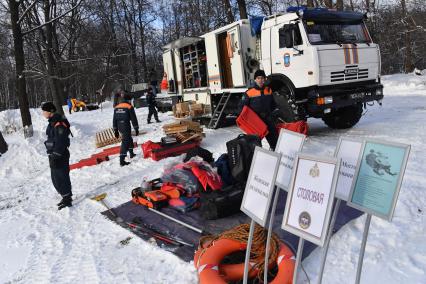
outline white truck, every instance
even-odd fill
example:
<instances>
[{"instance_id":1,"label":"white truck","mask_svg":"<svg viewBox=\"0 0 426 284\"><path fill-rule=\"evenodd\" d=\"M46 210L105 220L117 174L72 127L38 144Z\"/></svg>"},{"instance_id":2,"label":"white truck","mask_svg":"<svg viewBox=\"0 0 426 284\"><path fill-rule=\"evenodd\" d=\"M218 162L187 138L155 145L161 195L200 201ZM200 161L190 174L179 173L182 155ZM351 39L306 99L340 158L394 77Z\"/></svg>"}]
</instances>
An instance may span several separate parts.
<instances>
[{"instance_id":1,"label":"white truck","mask_svg":"<svg viewBox=\"0 0 426 284\"><path fill-rule=\"evenodd\" d=\"M362 13L334 11L322 8L311 9L292 7L284 14L279 14L259 19L238 21L198 37L180 39L165 46L163 56L164 70L169 81L169 92L182 95L185 102L191 100L210 105L212 110L210 126L216 128L224 117L238 114L239 109L238 105L242 95L253 83L253 74L258 69L263 69L268 77L267 82L272 89L277 108L272 114L278 120L287 122L310 117L321 118L330 128L350 128L358 122L366 105L375 101L380 104L383 97L383 87L380 81L380 51L378 45L373 43L364 22L365 17Z\"/></svg>"}]
</instances>

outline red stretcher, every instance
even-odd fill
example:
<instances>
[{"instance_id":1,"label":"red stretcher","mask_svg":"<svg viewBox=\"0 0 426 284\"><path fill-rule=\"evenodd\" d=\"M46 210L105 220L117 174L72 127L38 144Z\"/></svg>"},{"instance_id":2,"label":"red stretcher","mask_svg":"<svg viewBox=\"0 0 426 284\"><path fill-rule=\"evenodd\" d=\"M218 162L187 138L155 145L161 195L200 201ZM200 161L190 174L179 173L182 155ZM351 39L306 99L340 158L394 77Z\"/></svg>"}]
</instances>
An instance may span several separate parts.
<instances>
[{"instance_id":1,"label":"red stretcher","mask_svg":"<svg viewBox=\"0 0 426 284\"><path fill-rule=\"evenodd\" d=\"M179 143L167 146L163 146L159 143L155 143L151 141L148 141L141 145L142 150L144 154L144 158L151 158L156 161L169 157L177 156L181 154L186 153L191 149L198 147L200 145L200 141L190 141L183 143Z\"/></svg>"},{"instance_id":2,"label":"red stretcher","mask_svg":"<svg viewBox=\"0 0 426 284\"><path fill-rule=\"evenodd\" d=\"M244 106L242 111L238 117L236 121L237 124L240 129L247 134L252 135L256 135L260 137L262 140L268 133L268 131L267 126L259 116L250 108L246 106Z\"/></svg>"},{"instance_id":3,"label":"red stretcher","mask_svg":"<svg viewBox=\"0 0 426 284\"><path fill-rule=\"evenodd\" d=\"M93 166L101 163L105 161L109 161L109 156L119 154L120 152L120 146L115 146L103 150L102 152L91 155L91 157L86 159L83 159L78 162L74 164L70 165L70 170L78 169L84 167L89 166ZM137 143L135 141L134 143L134 147L137 147Z\"/></svg>"}]
</instances>

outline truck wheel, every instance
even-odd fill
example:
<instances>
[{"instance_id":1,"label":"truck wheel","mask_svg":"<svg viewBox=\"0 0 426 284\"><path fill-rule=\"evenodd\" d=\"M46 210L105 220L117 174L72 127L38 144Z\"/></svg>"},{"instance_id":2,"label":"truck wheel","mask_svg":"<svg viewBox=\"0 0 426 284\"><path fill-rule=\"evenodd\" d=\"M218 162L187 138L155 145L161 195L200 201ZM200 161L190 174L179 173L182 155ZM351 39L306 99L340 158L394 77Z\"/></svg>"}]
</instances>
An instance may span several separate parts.
<instances>
[{"instance_id":1,"label":"truck wheel","mask_svg":"<svg viewBox=\"0 0 426 284\"><path fill-rule=\"evenodd\" d=\"M326 116L322 118L326 125L331 128L336 129L344 129L353 127L360 120L363 111L362 104L356 104L358 105L349 106L338 109L332 112Z\"/></svg>"},{"instance_id":2,"label":"truck wheel","mask_svg":"<svg viewBox=\"0 0 426 284\"><path fill-rule=\"evenodd\" d=\"M276 116L278 116L278 120L283 120L280 122L293 122L299 120L299 115L298 108L293 98L295 94L294 87L287 84L282 86L279 90L273 93L273 96L278 109L275 112Z\"/></svg>"}]
</instances>

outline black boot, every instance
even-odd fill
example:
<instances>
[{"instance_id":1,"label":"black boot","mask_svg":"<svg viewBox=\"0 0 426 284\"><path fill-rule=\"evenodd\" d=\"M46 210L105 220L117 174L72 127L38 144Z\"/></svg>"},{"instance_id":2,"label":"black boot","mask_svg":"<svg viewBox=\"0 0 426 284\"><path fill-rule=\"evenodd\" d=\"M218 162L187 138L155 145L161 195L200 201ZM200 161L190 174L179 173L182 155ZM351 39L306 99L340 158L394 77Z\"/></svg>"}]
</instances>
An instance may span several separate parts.
<instances>
[{"instance_id":1,"label":"black boot","mask_svg":"<svg viewBox=\"0 0 426 284\"><path fill-rule=\"evenodd\" d=\"M66 198L65 196L59 204L58 202L58 210L60 210L66 207L72 207L72 197L70 196L66 196Z\"/></svg>"},{"instance_id":2,"label":"black boot","mask_svg":"<svg viewBox=\"0 0 426 284\"><path fill-rule=\"evenodd\" d=\"M125 166L130 164L130 162L126 162L125 160L125 156L120 156L120 166Z\"/></svg>"},{"instance_id":3,"label":"black boot","mask_svg":"<svg viewBox=\"0 0 426 284\"><path fill-rule=\"evenodd\" d=\"M133 149L131 149L129 150L130 158L134 158L136 155L135 153L134 155Z\"/></svg>"},{"instance_id":4,"label":"black boot","mask_svg":"<svg viewBox=\"0 0 426 284\"><path fill-rule=\"evenodd\" d=\"M151 122L149 121L147 121L147 124L151 124Z\"/></svg>"}]
</instances>

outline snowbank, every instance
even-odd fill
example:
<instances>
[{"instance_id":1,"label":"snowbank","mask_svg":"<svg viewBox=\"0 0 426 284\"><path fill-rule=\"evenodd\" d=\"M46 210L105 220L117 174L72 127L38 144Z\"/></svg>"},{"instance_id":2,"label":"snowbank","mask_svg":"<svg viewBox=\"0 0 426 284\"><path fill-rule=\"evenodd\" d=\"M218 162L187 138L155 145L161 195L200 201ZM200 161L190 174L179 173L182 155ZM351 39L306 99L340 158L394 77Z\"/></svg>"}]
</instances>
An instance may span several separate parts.
<instances>
[{"instance_id":1,"label":"snowbank","mask_svg":"<svg viewBox=\"0 0 426 284\"><path fill-rule=\"evenodd\" d=\"M99 212L104 210L101 204L86 199L72 207L58 212L55 208L59 198L51 184L49 169L44 147L46 121L39 110L31 110L35 136L27 140L23 139L19 111L13 110L0 112L0 127L9 145L9 151L0 158L0 282L39 283L197 283L197 275L193 265L181 261L173 255L137 238L128 231L105 219ZM331 130L324 125L321 120L309 119L311 133L306 142L305 152L331 156L340 136L383 139L413 145L393 222L389 223L373 217L365 258L364 270L361 283L426 283L426 245L424 241L426 230L426 196L424 192L426 181L424 173L426 161L426 133L424 123L426 112L426 95L425 76L408 75L389 75L383 78L385 96L382 107L371 106L358 124L350 130ZM179 157L159 161L143 160L139 154L128 167L119 168L118 157L94 167L72 171L71 178L75 197L89 192L100 191L107 193L106 203L115 206L130 200L130 189L138 185L143 177L154 178L160 175L164 166L183 159ZM364 217L350 223L332 238L325 272L324 283L342 283L354 281ZM112 123L112 107L110 103L105 103L102 110L75 113L68 116L72 126L71 162L75 162L95 152L95 131L110 127ZM235 137L240 131L235 127L207 131L203 146L213 152L216 158L226 150L225 142ZM147 109L138 109L137 114L142 130L149 132L138 137L138 144L150 139L156 141L162 136L161 124L146 124ZM303 262L312 284L317 279L321 250L319 249ZM171 122L173 118L166 114L159 114L163 124ZM122 246L119 241L132 236L128 245ZM4 130L14 124L16 130L8 133Z\"/></svg>"}]
</instances>

